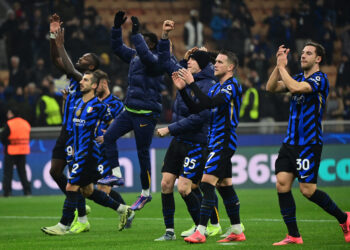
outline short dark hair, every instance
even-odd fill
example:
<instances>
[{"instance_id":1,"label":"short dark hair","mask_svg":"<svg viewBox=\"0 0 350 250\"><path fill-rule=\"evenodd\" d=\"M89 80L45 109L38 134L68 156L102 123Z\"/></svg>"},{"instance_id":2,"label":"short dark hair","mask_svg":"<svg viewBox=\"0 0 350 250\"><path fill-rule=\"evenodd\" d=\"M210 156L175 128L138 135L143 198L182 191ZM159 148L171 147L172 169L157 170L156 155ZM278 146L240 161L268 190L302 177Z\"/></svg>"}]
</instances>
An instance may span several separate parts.
<instances>
[{"instance_id":1,"label":"short dark hair","mask_svg":"<svg viewBox=\"0 0 350 250\"><path fill-rule=\"evenodd\" d=\"M239 65L239 61L238 58L235 53L229 50L219 50L221 51L217 54L221 54L226 55L229 61L230 62L235 66L234 69L234 74L235 74Z\"/></svg>"},{"instance_id":2,"label":"short dark hair","mask_svg":"<svg viewBox=\"0 0 350 250\"><path fill-rule=\"evenodd\" d=\"M92 59L92 65L94 66L94 70L97 70L98 69L100 65L100 61L98 56L96 55L98 54L93 53L89 53Z\"/></svg>"},{"instance_id":3,"label":"short dark hair","mask_svg":"<svg viewBox=\"0 0 350 250\"><path fill-rule=\"evenodd\" d=\"M97 72L95 71L91 71L87 70L89 71L84 72L84 74L91 75L92 75L91 81L92 85L93 83L97 83L97 87L99 84L99 76L98 78L99 74L94 72Z\"/></svg>"},{"instance_id":4,"label":"short dark hair","mask_svg":"<svg viewBox=\"0 0 350 250\"><path fill-rule=\"evenodd\" d=\"M98 78L98 82L99 82L103 79L107 80L108 86L110 89L110 81L109 77L107 73L99 69L95 71L94 72L94 73L97 77Z\"/></svg>"},{"instance_id":5,"label":"short dark hair","mask_svg":"<svg viewBox=\"0 0 350 250\"><path fill-rule=\"evenodd\" d=\"M150 42L154 43L155 46L154 47L156 48L158 43L158 39L156 34L149 32L147 33L145 33L141 34L145 37L149 37L147 38L151 41Z\"/></svg>"},{"instance_id":6,"label":"short dark hair","mask_svg":"<svg viewBox=\"0 0 350 250\"><path fill-rule=\"evenodd\" d=\"M316 55L321 57L322 58L320 64L322 64L323 63L326 56L325 49L322 45L316 42L312 41L307 41L304 46L304 47L307 46L311 46L315 47L316 51Z\"/></svg>"}]
</instances>

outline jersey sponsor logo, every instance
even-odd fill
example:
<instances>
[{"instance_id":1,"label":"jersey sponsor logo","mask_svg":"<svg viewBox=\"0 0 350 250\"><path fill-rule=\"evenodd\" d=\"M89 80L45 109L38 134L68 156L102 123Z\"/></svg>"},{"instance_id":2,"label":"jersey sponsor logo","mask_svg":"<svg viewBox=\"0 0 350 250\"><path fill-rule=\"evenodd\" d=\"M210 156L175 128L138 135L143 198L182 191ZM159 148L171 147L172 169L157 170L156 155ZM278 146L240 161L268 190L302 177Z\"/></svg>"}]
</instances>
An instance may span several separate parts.
<instances>
[{"instance_id":1,"label":"jersey sponsor logo","mask_svg":"<svg viewBox=\"0 0 350 250\"><path fill-rule=\"evenodd\" d=\"M86 122L85 120L77 118L73 118L73 124L74 122L76 126L84 126Z\"/></svg>"},{"instance_id":2,"label":"jersey sponsor logo","mask_svg":"<svg viewBox=\"0 0 350 250\"><path fill-rule=\"evenodd\" d=\"M293 101L296 102L298 103L296 104L301 104L305 102L305 96L303 95L293 95L292 98Z\"/></svg>"}]
</instances>

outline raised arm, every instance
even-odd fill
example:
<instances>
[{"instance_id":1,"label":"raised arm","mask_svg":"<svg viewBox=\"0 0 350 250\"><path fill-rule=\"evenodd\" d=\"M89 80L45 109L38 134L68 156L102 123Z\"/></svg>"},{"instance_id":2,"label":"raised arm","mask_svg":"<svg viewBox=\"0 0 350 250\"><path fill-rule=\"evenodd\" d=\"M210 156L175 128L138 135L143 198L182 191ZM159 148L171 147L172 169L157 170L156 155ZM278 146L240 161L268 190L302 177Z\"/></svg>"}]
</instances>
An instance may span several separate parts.
<instances>
[{"instance_id":1,"label":"raised arm","mask_svg":"<svg viewBox=\"0 0 350 250\"><path fill-rule=\"evenodd\" d=\"M221 93L217 94L215 97L211 98L206 94L202 92L198 86L194 82L193 76L187 69L182 69L177 72L173 72L172 78L175 85L180 91L181 96L184 101L189 109L191 113L195 114L200 112L205 109L213 108L221 105L225 103L225 95ZM194 95L198 98L199 102L194 102L188 95L185 89L186 82L193 91Z\"/></svg>"},{"instance_id":2,"label":"raised arm","mask_svg":"<svg viewBox=\"0 0 350 250\"><path fill-rule=\"evenodd\" d=\"M50 18L50 55L52 63L60 70L64 72L64 68L63 65L62 60L59 55L55 41L57 31L59 30L62 23L60 20L60 18L57 14L53 14Z\"/></svg>"},{"instance_id":3,"label":"raised arm","mask_svg":"<svg viewBox=\"0 0 350 250\"><path fill-rule=\"evenodd\" d=\"M75 68L71 60L68 55L64 46L64 28L60 28L56 33L56 37L55 41L58 52L59 55L62 61L62 64L64 73L66 73L68 77L72 77L73 78L77 81L79 82L82 78L83 75L76 69Z\"/></svg>"},{"instance_id":4,"label":"raised arm","mask_svg":"<svg viewBox=\"0 0 350 250\"><path fill-rule=\"evenodd\" d=\"M266 90L270 92L287 92L288 90L285 84L284 83L281 79L277 65L276 65L269 78L266 85ZM283 46L285 45L281 45L278 50L276 54L276 59L277 59L279 55L280 55L286 51L286 48Z\"/></svg>"},{"instance_id":5,"label":"raised arm","mask_svg":"<svg viewBox=\"0 0 350 250\"><path fill-rule=\"evenodd\" d=\"M287 50L279 55L278 54L277 64L278 70L283 82L290 93L311 93L313 90L310 84L310 83L304 81L300 82L299 82L295 80L291 77L286 69L287 63L287 56L289 52L289 48Z\"/></svg>"},{"instance_id":6,"label":"raised arm","mask_svg":"<svg viewBox=\"0 0 350 250\"><path fill-rule=\"evenodd\" d=\"M158 48L150 48L148 44L146 42L144 36L142 36L139 32L139 28L140 24L138 18L134 16L131 17L132 23L132 31L131 40L134 45L138 55L143 64L148 65L146 66L153 67L159 64L158 54L153 53L152 50L156 50Z\"/></svg>"},{"instance_id":7,"label":"raised arm","mask_svg":"<svg viewBox=\"0 0 350 250\"><path fill-rule=\"evenodd\" d=\"M114 23L114 27L112 27L111 34L111 46L114 53L127 63L131 63L130 62L136 53L136 51L128 47L123 43L121 25L125 22L127 18L124 11L119 11L115 14Z\"/></svg>"},{"instance_id":8,"label":"raised arm","mask_svg":"<svg viewBox=\"0 0 350 250\"><path fill-rule=\"evenodd\" d=\"M170 20L166 20L163 24L162 37L160 41L159 42L158 49L158 53L159 63L166 71L169 75L183 67L176 59L174 56L171 56L171 44L169 39L169 34L173 29L174 31L174 21Z\"/></svg>"}]
</instances>

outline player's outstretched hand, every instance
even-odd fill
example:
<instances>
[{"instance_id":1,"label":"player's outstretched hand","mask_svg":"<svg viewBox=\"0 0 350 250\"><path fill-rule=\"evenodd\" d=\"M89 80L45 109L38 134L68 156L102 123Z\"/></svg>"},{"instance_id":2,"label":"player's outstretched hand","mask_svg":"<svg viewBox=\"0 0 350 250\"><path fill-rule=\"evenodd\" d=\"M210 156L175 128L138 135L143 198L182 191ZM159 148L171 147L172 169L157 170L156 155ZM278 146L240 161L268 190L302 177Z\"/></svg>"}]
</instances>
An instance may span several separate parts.
<instances>
[{"instance_id":1,"label":"player's outstretched hand","mask_svg":"<svg viewBox=\"0 0 350 250\"><path fill-rule=\"evenodd\" d=\"M188 69L182 68L177 72L179 73L179 77L184 81L185 81L186 84L190 84L190 83L194 82L194 79L192 74Z\"/></svg>"},{"instance_id":2,"label":"player's outstretched hand","mask_svg":"<svg viewBox=\"0 0 350 250\"><path fill-rule=\"evenodd\" d=\"M124 24L127 18L125 15L125 12L123 11L119 11L115 14L114 23L114 27L116 28L120 28L122 24Z\"/></svg>"},{"instance_id":3,"label":"player's outstretched hand","mask_svg":"<svg viewBox=\"0 0 350 250\"><path fill-rule=\"evenodd\" d=\"M67 89L63 89L62 91L61 89L61 92L63 100L67 100L66 99L68 95L68 90Z\"/></svg>"},{"instance_id":4,"label":"player's outstretched hand","mask_svg":"<svg viewBox=\"0 0 350 250\"><path fill-rule=\"evenodd\" d=\"M165 128L161 128L157 129L157 135L161 137L163 137L169 134L170 132L168 127L163 127Z\"/></svg>"},{"instance_id":5,"label":"player's outstretched hand","mask_svg":"<svg viewBox=\"0 0 350 250\"><path fill-rule=\"evenodd\" d=\"M50 33L56 33L63 23L64 22L61 22L59 15L57 15L56 13L54 14L50 17Z\"/></svg>"},{"instance_id":6,"label":"player's outstretched hand","mask_svg":"<svg viewBox=\"0 0 350 250\"><path fill-rule=\"evenodd\" d=\"M175 26L175 22L171 20L165 20L163 23L163 31L165 32L169 32L173 30L174 30Z\"/></svg>"},{"instance_id":7,"label":"player's outstretched hand","mask_svg":"<svg viewBox=\"0 0 350 250\"><path fill-rule=\"evenodd\" d=\"M187 60L188 60L190 55L199 49L197 48L199 47L194 47L186 51L185 56L184 54L184 59Z\"/></svg>"},{"instance_id":8,"label":"player's outstretched hand","mask_svg":"<svg viewBox=\"0 0 350 250\"><path fill-rule=\"evenodd\" d=\"M287 59L288 54L290 51L290 49L285 49L285 51L280 53L279 54L277 58L277 66L280 67L286 67L288 63L288 57Z\"/></svg>"},{"instance_id":9,"label":"player's outstretched hand","mask_svg":"<svg viewBox=\"0 0 350 250\"><path fill-rule=\"evenodd\" d=\"M99 142L97 143L102 144L104 141L104 136L99 136L95 138L96 142Z\"/></svg>"},{"instance_id":10,"label":"player's outstretched hand","mask_svg":"<svg viewBox=\"0 0 350 250\"><path fill-rule=\"evenodd\" d=\"M138 18L134 16L131 17L132 25L132 32L133 34L137 34L139 32L139 28L140 24Z\"/></svg>"},{"instance_id":11,"label":"player's outstretched hand","mask_svg":"<svg viewBox=\"0 0 350 250\"><path fill-rule=\"evenodd\" d=\"M181 89L185 88L186 84L179 76L178 72L173 72L172 75L172 79L174 83L174 84L177 88L177 89L181 90Z\"/></svg>"}]
</instances>

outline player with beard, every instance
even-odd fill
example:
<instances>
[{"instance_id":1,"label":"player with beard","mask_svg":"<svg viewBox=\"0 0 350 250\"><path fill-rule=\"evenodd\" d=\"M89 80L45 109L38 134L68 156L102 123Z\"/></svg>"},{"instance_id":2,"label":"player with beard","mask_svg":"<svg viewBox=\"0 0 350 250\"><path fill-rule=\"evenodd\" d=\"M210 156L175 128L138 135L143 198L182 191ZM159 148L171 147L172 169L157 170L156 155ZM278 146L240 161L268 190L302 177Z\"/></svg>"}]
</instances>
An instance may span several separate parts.
<instances>
[{"instance_id":1,"label":"player with beard","mask_svg":"<svg viewBox=\"0 0 350 250\"><path fill-rule=\"evenodd\" d=\"M301 67L303 72L293 77L290 76L286 69L288 61L287 56L290 50L281 45L276 55L277 59L277 63L267 83L266 89L271 92L289 92L292 94L290 104L290 113L287 134L280 149L278 157L275 164L275 171L277 180L276 185L278 195L280 210L288 230L286 238L279 242L272 245L303 244L303 240L298 229L296 219L296 207L291 190L295 178L298 178L299 186L301 192L306 198L315 203L331 215L337 219L343 231L346 242L350 242L350 212L343 212L327 194L317 188L317 179L323 143L321 122L329 89L329 82L326 74L320 71L320 65L323 61L325 57L325 50L322 45L314 42L307 42L304 47L301 54Z\"/></svg>"}]
</instances>

